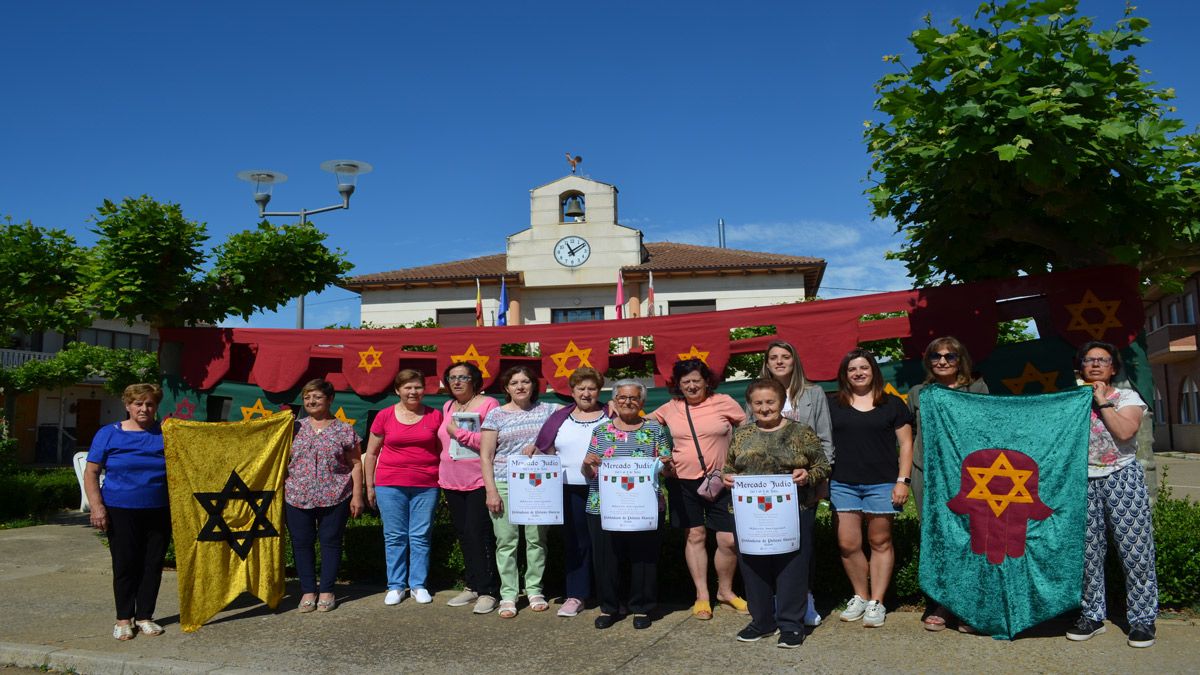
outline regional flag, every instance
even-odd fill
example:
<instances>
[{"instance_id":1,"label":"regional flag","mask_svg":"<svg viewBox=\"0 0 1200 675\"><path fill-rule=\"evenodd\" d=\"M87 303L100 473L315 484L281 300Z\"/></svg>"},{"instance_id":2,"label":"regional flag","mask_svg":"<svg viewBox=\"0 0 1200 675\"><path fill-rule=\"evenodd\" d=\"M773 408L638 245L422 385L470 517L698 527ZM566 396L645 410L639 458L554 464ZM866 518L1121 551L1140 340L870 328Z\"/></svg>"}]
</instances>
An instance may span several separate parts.
<instances>
[{"instance_id":1,"label":"regional flag","mask_svg":"<svg viewBox=\"0 0 1200 675\"><path fill-rule=\"evenodd\" d=\"M998 638L1010 639L1023 630L1080 606L1083 571L1089 425L1091 388L1031 396L990 396L957 391L938 386L921 392L921 421L925 460L925 489L921 529L920 582L924 592L976 629Z\"/></svg>"},{"instance_id":2,"label":"regional flag","mask_svg":"<svg viewBox=\"0 0 1200 675\"><path fill-rule=\"evenodd\" d=\"M295 418L289 413L277 413L270 417L231 423L208 423L171 419L162 423L173 534L177 561L181 627L184 632L194 632L241 594L248 591L275 609L284 592L283 525L283 485Z\"/></svg>"}]
</instances>

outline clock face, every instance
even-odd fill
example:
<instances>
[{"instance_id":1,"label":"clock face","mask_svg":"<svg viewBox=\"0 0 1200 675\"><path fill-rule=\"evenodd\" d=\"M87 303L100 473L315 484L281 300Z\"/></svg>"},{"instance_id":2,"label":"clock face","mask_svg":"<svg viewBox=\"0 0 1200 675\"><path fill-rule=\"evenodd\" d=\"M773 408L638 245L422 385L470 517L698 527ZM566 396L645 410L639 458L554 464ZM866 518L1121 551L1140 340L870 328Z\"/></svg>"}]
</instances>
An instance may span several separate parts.
<instances>
[{"instance_id":1,"label":"clock face","mask_svg":"<svg viewBox=\"0 0 1200 675\"><path fill-rule=\"evenodd\" d=\"M557 262L568 267L578 267L588 260L590 256L590 244L581 237L572 235L560 239L554 247L554 257Z\"/></svg>"}]
</instances>

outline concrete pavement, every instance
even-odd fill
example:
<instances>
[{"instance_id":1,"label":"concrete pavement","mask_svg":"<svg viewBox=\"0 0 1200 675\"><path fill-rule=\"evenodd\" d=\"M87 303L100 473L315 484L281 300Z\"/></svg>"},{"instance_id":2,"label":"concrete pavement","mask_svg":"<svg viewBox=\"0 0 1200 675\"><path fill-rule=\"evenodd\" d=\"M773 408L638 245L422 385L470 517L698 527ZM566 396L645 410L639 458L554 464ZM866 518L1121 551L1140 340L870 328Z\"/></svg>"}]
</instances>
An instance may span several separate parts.
<instances>
[{"instance_id":1,"label":"concrete pavement","mask_svg":"<svg viewBox=\"0 0 1200 675\"><path fill-rule=\"evenodd\" d=\"M1073 672L1194 672L1200 648L1200 626L1182 620L1160 620L1157 646L1142 650L1128 648L1118 627L1083 644L1064 640L1062 621L1036 628L1031 635L1010 643L948 631L933 634L921 629L918 613L893 611L882 628L864 629L861 624L829 621L815 630L800 650L776 649L773 639L751 644L736 643L734 636L747 619L719 609L711 622L692 621L684 607L673 607L648 630L634 631L628 619L603 632L593 629L594 608L571 620L523 609L514 621L470 614L469 608L448 608L444 603L454 592L442 589L432 605L421 606L407 600L397 607L384 607L381 587L339 586L339 606L333 613L295 613L298 590L292 582L279 609L271 610L247 595L194 634L179 631L176 577L172 571L165 574L157 615L167 634L121 642L112 639L111 571L108 553L83 516L72 516L56 524L0 532L0 593L4 610L0 628L0 663L86 673L223 673L460 672L481 671L601 673L622 671L697 672L709 671L776 672L802 669L823 672Z\"/></svg>"},{"instance_id":2,"label":"concrete pavement","mask_svg":"<svg viewBox=\"0 0 1200 675\"><path fill-rule=\"evenodd\" d=\"M1155 454L1155 459L1158 475L1167 477L1167 482L1171 487L1173 496L1177 498L1189 498L1193 501L1200 502L1200 453L1164 452Z\"/></svg>"}]
</instances>

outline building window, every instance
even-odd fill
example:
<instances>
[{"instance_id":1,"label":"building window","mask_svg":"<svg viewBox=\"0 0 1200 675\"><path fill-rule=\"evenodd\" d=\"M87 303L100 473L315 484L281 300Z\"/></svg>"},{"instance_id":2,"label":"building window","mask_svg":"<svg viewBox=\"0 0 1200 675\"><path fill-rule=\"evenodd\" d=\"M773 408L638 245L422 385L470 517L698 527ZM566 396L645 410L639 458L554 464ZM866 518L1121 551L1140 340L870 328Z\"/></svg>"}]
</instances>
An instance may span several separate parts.
<instances>
[{"instance_id":1,"label":"building window","mask_svg":"<svg viewBox=\"0 0 1200 675\"><path fill-rule=\"evenodd\" d=\"M599 320L603 320L604 314L602 307L591 307L587 308L551 309L551 323L566 323Z\"/></svg>"},{"instance_id":2,"label":"building window","mask_svg":"<svg viewBox=\"0 0 1200 675\"><path fill-rule=\"evenodd\" d=\"M475 326L475 308L471 307L470 308L438 309L436 318L439 327L470 327Z\"/></svg>"},{"instance_id":3,"label":"building window","mask_svg":"<svg viewBox=\"0 0 1200 675\"><path fill-rule=\"evenodd\" d=\"M1187 323L1192 324L1196 322L1194 297L1192 293L1187 293L1184 298L1184 314Z\"/></svg>"},{"instance_id":4,"label":"building window","mask_svg":"<svg viewBox=\"0 0 1200 675\"><path fill-rule=\"evenodd\" d=\"M1181 390L1179 416L1181 424L1195 424L1200 423L1200 390L1191 378L1187 378L1184 383Z\"/></svg>"},{"instance_id":5,"label":"building window","mask_svg":"<svg viewBox=\"0 0 1200 675\"><path fill-rule=\"evenodd\" d=\"M1160 327L1161 323L1159 318L1157 314L1153 314L1150 318L1150 330L1152 331L1156 330Z\"/></svg>"},{"instance_id":6,"label":"building window","mask_svg":"<svg viewBox=\"0 0 1200 675\"><path fill-rule=\"evenodd\" d=\"M669 315L678 315L712 311L716 311L716 304L715 300L684 300L674 301L668 302L668 311Z\"/></svg>"},{"instance_id":7,"label":"building window","mask_svg":"<svg viewBox=\"0 0 1200 675\"><path fill-rule=\"evenodd\" d=\"M86 344L108 348L129 349L148 351L157 351L157 340L150 340L148 335L127 332L88 328L80 331L78 335L78 341Z\"/></svg>"},{"instance_id":8,"label":"building window","mask_svg":"<svg viewBox=\"0 0 1200 675\"><path fill-rule=\"evenodd\" d=\"M1179 302L1172 302L1168 308L1168 316L1170 324L1176 324L1180 323L1179 316Z\"/></svg>"},{"instance_id":9,"label":"building window","mask_svg":"<svg viewBox=\"0 0 1200 675\"><path fill-rule=\"evenodd\" d=\"M1165 402L1162 397L1160 390L1155 386L1154 395L1154 399L1153 403L1154 407L1154 419L1156 424L1166 424L1167 420Z\"/></svg>"}]
</instances>

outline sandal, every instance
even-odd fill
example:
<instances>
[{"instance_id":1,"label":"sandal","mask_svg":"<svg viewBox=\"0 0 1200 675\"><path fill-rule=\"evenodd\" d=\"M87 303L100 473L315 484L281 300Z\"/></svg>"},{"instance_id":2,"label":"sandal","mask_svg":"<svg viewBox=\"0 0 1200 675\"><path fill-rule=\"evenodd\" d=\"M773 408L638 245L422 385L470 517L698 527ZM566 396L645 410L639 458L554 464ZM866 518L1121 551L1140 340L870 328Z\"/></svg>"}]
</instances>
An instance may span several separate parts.
<instances>
[{"instance_id":1,"label":"sandal","mask_svg":"<svg viewBox=\"0 0 1200 675\"><path fill-rule=\"evenodd\" d=\"M723 605L731 608L743 615L749 615L748 603L742 598L736 595L735 595L729 600L718 600L718 605Z\"/></svg>"},{"instance_id":2,"label":"sandal","mask_svg":"<svg viewBox=\"0 0 1200 675\"><path fill-rule=\"evenodd\" d=\"M499 615L501 618L508 619L514 618L517 614L516 602L512 600L501 600L498 606L499 608Z\"/></svg>"},{"instance_id":3,"label":"sandal","mask_svg":"<svg viewBox=\"0 0 1200 675\"><path fill-rule=\"evenodd\" d=\"M531 611L538 612L542 612L547 610L549 606L544 596L540 594L536 594L529 597L529 607Z\"/></svg>"},{"instance_id":4,"label":"sandal","mask_svg":"<svg viewBox=\"0 0 1200 675\"><path fill-rule=\"evenodd\" d=\"M697 600L693 605L691 611L693 617L699 620L710 620L713 618L713 614L709 600Z\"/></svg>"},{"instance_id":5,"label":"sandal","mask_svg":"<svg viewBox=\"0 0 1200 675\"><path fill-rule=\"evenodd\" d=\"M317 611L322 612L329 612L333 610L336 606L336 599L331 599L329 600L321 600L316 603Z\"/></svg>"},{"instance_id":6,"label":"sandal","mask_svg":"<svg viewBox=\"0 0 1200 675\"><path fill-rule=\"evenodd\" d=\"M125 641L134 639L133 624L114 624L113 637L118 640Z\"/></svg>"},{"instance_id":7,"label":"sandal","mask_svg":"<svg viewBox=\"0 0 1200 675\"><path fill-rule=\"evenodd\" d=\"M317 603L312 600L303 600L299 605L297 609L298 613L308 613L312 612L317 609Z\"/></svg>"},{"instance_id":8,"label":"sandal","mask_svg":"<svg viewBox=\"0 0 1200 675\"><path fill-rule=\"evenodd\" d=\"M930 614L923 619L923 626L927 631L936 632L943 631L946 627L946 621L944 617L940 615L936 612Z\"/></svg>"},{"instance_id":9,"label":"sandal","mask_svg":"<svg viewBox=\"0 0 1200 675\"><path fill-rule=\"evenodd\" d=\"M165 632L161 626L152 620L136 620L135 623L139 632L148 636L155 636L160 635Z\"/></svg>"},{"instance_id":10,"label":"sandal","mask_svg":"<svg viewBox=\"0 0 1200 675\"><path fill-rule=\"evenodd\" d=\"M958 632L965 634L975 635L979 633L977 630L968 624L960 621L957 627Z\"/></svg>"}]
</instances>

